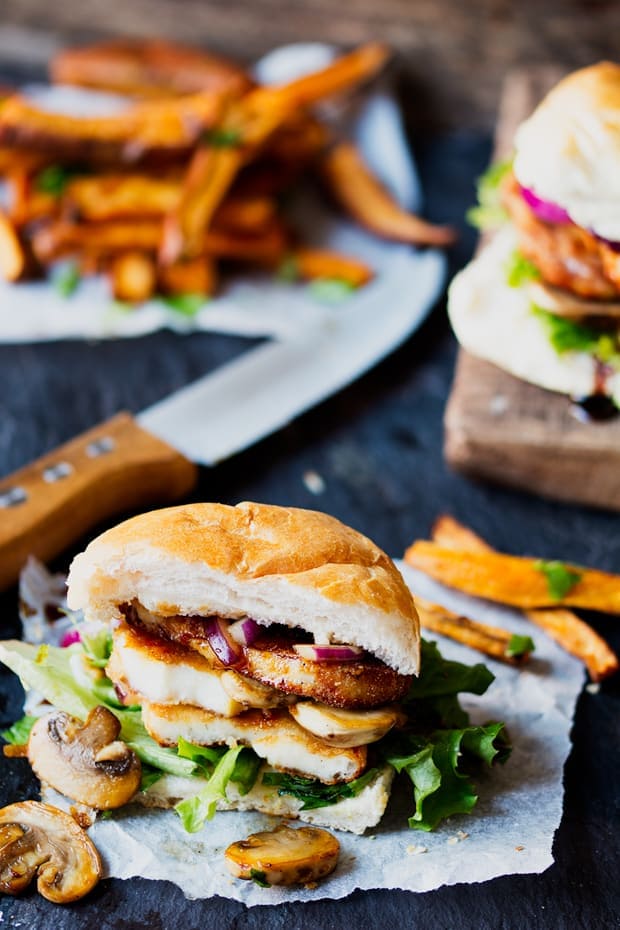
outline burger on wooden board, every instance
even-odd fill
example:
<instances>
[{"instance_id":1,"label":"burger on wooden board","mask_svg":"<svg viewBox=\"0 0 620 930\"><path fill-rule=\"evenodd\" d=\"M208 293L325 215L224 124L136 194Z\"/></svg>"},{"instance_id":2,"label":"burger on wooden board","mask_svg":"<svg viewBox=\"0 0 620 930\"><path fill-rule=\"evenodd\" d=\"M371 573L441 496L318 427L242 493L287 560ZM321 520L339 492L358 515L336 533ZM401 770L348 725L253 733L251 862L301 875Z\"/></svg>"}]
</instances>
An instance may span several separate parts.
<instances>
[{"instance_id":1,"label":"burger on wooden board","mask_svg":"<svg viewBox=\"0 0 620 930\"><path fill-rule=\"evenodd\" d=\"M598 410L612 414L620 404L620 65L602 62L573 73L557 84L515 134L513 158L491 167L479 185L480 206L472 211L472 220L483 229L499 227L470 264L454 279L449 292L449 315L458 340L465 349L524 380L580 400L596 398Z\"/></svg>"}]
</instances>

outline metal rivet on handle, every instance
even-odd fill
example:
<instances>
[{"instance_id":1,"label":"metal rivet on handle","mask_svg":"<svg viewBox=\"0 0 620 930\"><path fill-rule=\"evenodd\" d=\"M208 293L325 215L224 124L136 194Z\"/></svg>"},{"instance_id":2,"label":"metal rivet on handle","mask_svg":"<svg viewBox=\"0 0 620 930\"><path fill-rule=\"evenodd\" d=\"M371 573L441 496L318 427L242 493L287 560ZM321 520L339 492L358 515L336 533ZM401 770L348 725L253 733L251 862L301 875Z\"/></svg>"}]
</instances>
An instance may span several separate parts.
<instances>
[{"instance_id":1,"label":"metal rivet on handle","mask_svg":"<svg viewBox=\"0 0 620 930\"><path fill-rule=\"evenodd\" d=\"M0 508L8 508L20 505L26 501L28 496L24 489L18 486L8 488L4 491L0 492Z\"/></svg>"},{"instance_id":2,"label":"metal rivet on handle","mask_svg":"<svg viewBox=\"0 0 620 930\"><path fill-rule=\"evenodd\" d=\"M68 462L61 462L48 467L43 472L43 479L48 483L54 483L67 477L73 472L73 468Z\"/></svg>"},{"instance_id":3,"label":"metal rivet on handle","mask_svg":"<svg viewBox=\"0 0 620 930\"><path fill-rule=\"evenodd\" d=\"M102 437L102 438L94 441L86 447L86 453L89 457L94 458L107 454L114 450L115 446L114 440L110 437Z\"/></svg>"}]
</instances>

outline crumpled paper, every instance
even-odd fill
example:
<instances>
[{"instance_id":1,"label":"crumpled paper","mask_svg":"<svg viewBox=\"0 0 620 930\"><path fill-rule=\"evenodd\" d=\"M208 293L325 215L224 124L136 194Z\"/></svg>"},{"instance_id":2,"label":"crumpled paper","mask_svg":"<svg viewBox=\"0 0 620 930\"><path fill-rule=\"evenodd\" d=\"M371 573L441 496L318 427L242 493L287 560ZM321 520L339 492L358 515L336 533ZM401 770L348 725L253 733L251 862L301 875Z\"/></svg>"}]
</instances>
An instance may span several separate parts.
<instances>
[{"instance_id":1,"label":"crumpled paper","mask_svg":"<svg viewBox=\"0 0 620 930\"><path fill-rule=\"evenodd\" d=\"M533 638L537 647L529 663L520 669L494 661L442 637L426 635L438 641L444 656L470 664L483 660L497 678L484 696L466 695L461 701L475 723L504 720L514 747L508 762L476 777L479 799L471 815L453 816L432 833L410 830L406 820L412 812L411 785L397 784L382 822L371 833L361 837L339 832L341 855L336 872L312 889L301 887L264 889L251 882L232 879L226 868L223 854L228 844L259 830L270 829L279 821L258 813L219 812L198 834L186 834L175 812L149 810L134 806L114 813L111 818L97 821L90 833L101 854L107 876L128 879L136 876L175 882L190 899L221 896L253 905L345 897L357 889L400 889L421 892L456 883L480 882L512 873L540 873L552 864L552 841L563 811L563 768L571 746L569 735L576 701L584 682L584 668L518 612L452 592L402 563L397 563L412 591L465 615Z\"/></svg>"},{"instance_id":2,"label":"crumpled paper","mask_svg":"<svg viewBox=\"0 0 620 930\"><path fill-rule=\"evenodd\" d=\"M315 295L307 284L288 283L244 269L232 277L221 293L190 319L154 300L132 311L120 307L111 300L107 281L101 276L83 279L71 297L62 297L48 281L13 285L0 280L0 343L43 341L72 338L91 339L138 337L165 327L183 333L200 330L254 337L303 340L304 333L329 324L329 319L338 315L339 305ZM311 186L297 190L286 211L307 244L340 250L367 261L376 272L376 278L359 292L346 297L347 307L370 297L382 314L396 301L409 301L416 290L418 271L429 256L406 245L382 241L330 210L316 189ZM402 125L399 109L389 90L380 88L355 100L345 108L326 110L327 117L337 124L338 132L356 140L369 164L406 208L420 209L420 189ZM308 43L282 47L268 54L254 68L262 83L279 83L327 64L335 52L327 45ZM33 86L26 91L42 107L78 114L88 112L106 113L119 107L119 98L60 86L52 88ZM437 275L437 297L443 283ZM412 329L421 322L421 318L412 322Z\"/></svg>"}]
</instances>

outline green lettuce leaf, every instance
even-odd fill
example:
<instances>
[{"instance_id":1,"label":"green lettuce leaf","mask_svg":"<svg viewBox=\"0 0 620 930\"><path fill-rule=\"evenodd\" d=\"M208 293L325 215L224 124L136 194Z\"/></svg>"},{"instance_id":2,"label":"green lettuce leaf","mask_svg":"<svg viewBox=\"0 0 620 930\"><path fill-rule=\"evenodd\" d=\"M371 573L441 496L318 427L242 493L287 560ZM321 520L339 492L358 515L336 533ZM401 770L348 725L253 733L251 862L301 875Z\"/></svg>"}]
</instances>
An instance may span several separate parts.
<instances>
[{"instance_id":1,"label":"green lettuce leaf","mask_svg":"<svg viewBox=\"0 0 620 930\"><path fill-rule=\"evenodd\" d=\"M6 730L0 731L0 736L8 743L12 745L25 745L29 739L31 729L38 718L33 716L25 715Z\"/></svg>"},{"instance_id":2,"label":"green lettuce leaf","mask_svg":"<svg viewBox=\"0 0 620 930\"><path fill-rule=\"evenodd\" d=\"M198 832L204 825L206 821L212 819L215 813L217 801L226 798L226 789L232 777L238 757L243 749L242 745L227 750L217 764L206 786L201 791L191 798L184 799L175 806L175 810L179 815L186 831L191 833Z\"/></svg>"},{"instance_id":3,"label":"green lettuce leaf","mask_svg":"<svg viewBox=\"0 0 620 930\"><path fill-rule=\"evenodd\" d=\"M204 777L210 778L218 764L227 751L226 746L201 746L190 743L181 737L178 743L177 750L180 757L190 759L201 767ZM231 779L239 788L240 794L244 795L248 793L255 784L262 761L252 749L245 747L237 758Z\"/></svg>"},{"instance_id":4,"label":"green lettuce leaf","mask_svg":"<svg viewBox=\"0 0 620 930\"><path fill-rule=\"evenodd\" d=\"M434 641L421 640L421 671L419 677L413 681L406 698L407 703L425 698L455 695L462 691L479 695L485 693L495 677L483 663L470 666L456 661L444 659Z\"/></svg>"},{"instance_id":5,"label":"green lettuce leaf","mask_svg":"<svg viewBox=\"0 0 620 930\"><path fill-rule=\"evenodd\" d=\"M501 203L500 184L512 168L512 159L497 162L489 166L485 173L478 179L476 188L478 205L469 209L466 215L467 221L473 226L481 231L496 229L507 221L508 215Z\"/></svg>"},{"instance_id":6,"label":"green lettuce leaf","mask_svg":"<svg viewBox=\"0 0 620 930\"><path fill-rule=\"evenodd\" d=\"M532 304L531 311L541 320L553 348L560 355L569 351L585 352L592 355L604 364L620 370L620 344L616 334L602 332L592 327L553 314Z\"/></svg>"},{"instance_id":7,"label":"green lettuce leaf","mask_svg":"<svg viewBox=\"0 0 620 930\"><path fill-rule=\"evenodd\" d=\"M500 722L481 727L467 727L460 729L437 730L425 737L414 734L399 734L385 739L380 745L380 751L387 762L393 766L398 773L404 772L412 782L415 807L408 823L412 829L431 831L444 819L452 815L471 812L477 801L477 795L465 769L468 755L471 759L481 760L490 766L494 759L505 761L509 750L505 743L498 743L498 737L503 727Z\"/></svg>"},{"instance_id":8,"label":"green lettuce leaf","mask_svg":"<svg viewBox=\"0 0 620 930\"><path fill-rule=\"evenodd\" d=\"M507 283L511 288L519 288L531 281L540 279L541 275L537 267L530 261L516 248L506 261L504 269Z\"/></svg>"},{"instance_id":9,"label":"green lettuce leaf","mask_svg":"<svg viewBox=\"0 0 620 930\"><path fill-rule=\"evenodd\" d=\"M90 664L98 668L103 668L107 665L111 655L113 646L113 640L111 632L106 627L102 627L99 631L88 634L83 631L83 628L76 624L76 628L79 629L82 648L86 655Z\"/></svg>"},{"instance_id":10,"label":"green lettuce leaf","mask_svg":"<svg viewBox=\"0 0 620 930\"><path fill-rule=\"evenodd\" d=\"M290 795L302 801L303 805L300 810L309 810L332 805L345 798L354 797L374 779L378 772L378 768L372 768L352 782L327 785L317 780L310 779L279 772L265 772L262 779L262 783L269 786L278 786L278 795Z\"/></svg>"}]
</instances>

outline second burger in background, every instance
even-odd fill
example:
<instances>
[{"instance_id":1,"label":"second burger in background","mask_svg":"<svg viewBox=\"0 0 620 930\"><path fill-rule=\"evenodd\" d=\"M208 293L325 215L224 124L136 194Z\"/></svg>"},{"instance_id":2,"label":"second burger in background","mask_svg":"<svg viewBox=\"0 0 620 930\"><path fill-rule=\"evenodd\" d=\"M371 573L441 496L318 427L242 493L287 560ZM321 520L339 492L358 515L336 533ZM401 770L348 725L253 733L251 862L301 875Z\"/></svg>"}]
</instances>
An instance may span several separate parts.
<instances>
[{"instance_id":1,"label":"second burger in background","mask_svg":"<svg viewBox=\"0 0 620 930\"><path fill-rule=\"evenodd\" d=\"M481 205L472 212L475 223L483 228L502 226L475 259L455 278L449 293L449 315L458 340L465 349L524 380L578 399L597 397L611 411L620 401L620 66L606 61L570 74L553 89L515 134L514 159L492 166L479 187Z\"/></svg>"}]
</instances>

